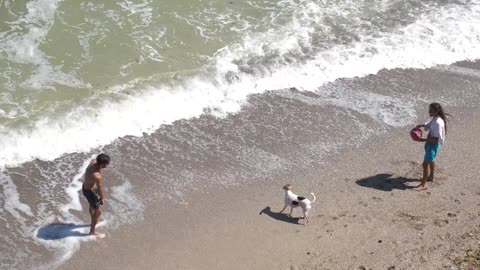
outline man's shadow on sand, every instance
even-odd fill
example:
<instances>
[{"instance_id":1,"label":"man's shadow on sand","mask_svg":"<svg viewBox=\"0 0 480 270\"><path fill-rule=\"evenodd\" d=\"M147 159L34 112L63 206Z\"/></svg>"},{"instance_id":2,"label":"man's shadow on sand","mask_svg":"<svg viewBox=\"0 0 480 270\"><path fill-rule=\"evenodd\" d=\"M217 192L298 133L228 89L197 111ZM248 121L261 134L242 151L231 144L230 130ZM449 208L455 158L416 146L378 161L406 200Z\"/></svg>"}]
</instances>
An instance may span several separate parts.
<instances>
[{"instance_id":1,"label":"man's shadow on sand","mask_svg":"<svg viewBox=\"0 0 480 270\"><path fill-rule=\"evenodd\" d=\"M274 219L285 222L295 224L299 224L299 222L300 218L296 217L289 217L288 214L284 213L276 212L272 212L269 206L267 206L258 214L260 215L265 214Z\"/></svg>"},{"instance_id":2,"label":"man's shadow on sand","mask_svg":"<svg viewBox=\"0 0 480 270\"><path fill-rule=\"evenodd\" d=\"M56 240L71 237L82 237L91 236L87 233L83 233L77 230L83 228L90 227L90 224L58 223L53 223L39 229L36 237L46 240Z\"/></svg>"},{"instance_id":3,"label":"man's shadow on sand","mask_svg":"<svg viewBox=\"0 0 480 270\"><path fill-rule=\"evenodd\" d=\"M416 179L401 177L392 178L393 174L377 174L377 175L366 178L361 179L356 181L357 184L361 186L366 187L372 188L384 191L392 191L393 189L397 189L401 190L412 189L416 187L405 184L411 182L420 182L420 180Z\"/></svg>"}]
</instances>

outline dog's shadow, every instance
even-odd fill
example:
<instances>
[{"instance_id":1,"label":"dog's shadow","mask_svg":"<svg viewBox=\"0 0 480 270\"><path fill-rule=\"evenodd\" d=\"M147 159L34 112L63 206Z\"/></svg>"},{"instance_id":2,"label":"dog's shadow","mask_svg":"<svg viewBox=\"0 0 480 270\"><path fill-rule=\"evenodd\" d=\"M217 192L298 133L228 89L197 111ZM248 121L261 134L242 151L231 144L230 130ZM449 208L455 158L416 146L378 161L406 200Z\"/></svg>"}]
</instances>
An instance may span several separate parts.
<instances>
[{"instance_id":1,"label":"dog's shadow","mask_svg":"<svg viewBox=\"0 0 480 270\"><path fill-rule=\"evenodd\" d=\"M295 224L300 224L299 221L302 218L294 217L290 217L285 213L276 212L272 212L270 207L268 206L267 206L258 214L260 215L265 214L274 219L285 222Z\"/></svg>"},{"instance_id":2,"label":"dog's shadow","mask_svg":"<svg viewBox=\"0 0 480 270\"><path fill-rule=\"evenodd\" d=\"M391 191L394 189L404 190L413 188L416 186L407 185L407 183L414 182L420 182L420 180L403 177L391 177L394 175L386 173L381 174L377 174L377 175L361 179L356 181L357 184L364 187L373 188L378 190L387 191Z\"/></svg>"}]
</instances>

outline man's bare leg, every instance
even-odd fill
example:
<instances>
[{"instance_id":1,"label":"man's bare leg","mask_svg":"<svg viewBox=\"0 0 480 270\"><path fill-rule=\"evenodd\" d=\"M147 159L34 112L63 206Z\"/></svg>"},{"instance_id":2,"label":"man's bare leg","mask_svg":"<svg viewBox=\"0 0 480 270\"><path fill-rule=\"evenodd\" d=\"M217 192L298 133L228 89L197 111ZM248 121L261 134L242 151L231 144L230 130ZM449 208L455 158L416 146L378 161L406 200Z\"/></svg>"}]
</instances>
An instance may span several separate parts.
<instances>
[{"instance_id":1,"label":"man's bare leg","mask_svg":"<svg viewBox=\"0 0 480 270\"><path fill-rule=\"evenodd\" d=\"M89 212L92 219L93 219L94 211L95 210L91 207L89 207Z\"/></svg>"},{"instance_id":2,"label":"man's bare leg","mask_svg":"<svg viewBox=\"0 0 480 270\"><path fill-rule=\"evenodd\" d=\"M421 184L416 187L416 190L420 191L421 190L425 190L427 189L426 184L426 182L429 176L429 163L431 162L425 161L424 161L422 165L423 167L423 176L421 180Z\"/></svg>"},{"instance_id":3,"label":"man's bare leg","mask_svg":"<svg viewBox=\"0 0 480 270\"><path fill-rule=\"evenodd\" d=\"M95 231L95 228L98 222L99 218L101 214L101 213L100 209L94 209L92 217L91 226L89 234L92 235L96 235L94 236L99 237L101 235L100 233Z\"/></svg>"},{"instance_id":4,"label":"man's bare leg","mask_svg":"<svg viewBox=\"0 0 480 270\"><path fill-rule=\"evenodd\" d=\"M94 213L95 213L93 208L91 207L89 207L89 211L92 221L94 218ZM100 221L98 217L97 222L97 226Z\"/></svg>"}]
</instances>

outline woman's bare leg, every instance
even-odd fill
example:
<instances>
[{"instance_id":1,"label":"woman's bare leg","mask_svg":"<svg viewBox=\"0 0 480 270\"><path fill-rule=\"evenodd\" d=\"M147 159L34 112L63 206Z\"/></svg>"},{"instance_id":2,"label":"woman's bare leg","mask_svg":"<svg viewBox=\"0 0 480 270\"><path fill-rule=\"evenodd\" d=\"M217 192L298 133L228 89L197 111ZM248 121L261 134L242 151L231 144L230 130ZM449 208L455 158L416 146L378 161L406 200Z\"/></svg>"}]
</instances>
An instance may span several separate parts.
<instances>
[{"instance_id":1,"label":"woman's bare leg","mask_svg":"<svg viewBox=\"0 0 480 270\"><path fill-rule=\"evenodd\" d=\"M426 184L427 180L429 176L429 164L432 162L424 161L422 165L423 169L423 176L421 180L421 184L416 187L416 190L423 190L427 189Z\"/></svg>"}]
</instances>

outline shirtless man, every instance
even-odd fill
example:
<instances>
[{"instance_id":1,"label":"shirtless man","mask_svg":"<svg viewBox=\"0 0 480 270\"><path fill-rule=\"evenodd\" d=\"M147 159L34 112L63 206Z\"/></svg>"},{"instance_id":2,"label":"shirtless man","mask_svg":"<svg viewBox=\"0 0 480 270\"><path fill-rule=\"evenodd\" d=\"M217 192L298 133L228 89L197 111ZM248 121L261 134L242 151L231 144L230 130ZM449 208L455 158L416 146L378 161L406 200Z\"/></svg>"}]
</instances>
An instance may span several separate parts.
<instances>
[{"instance_id":1,"label":"shirtless man","mask_svg":"<svg viewBox=\"0 0 480 270\"><path fill-rule=\"evenodd\" d=\"M110 163L110 157L104 153L97 155L96 160L92 160L86 170L85 174L85 178L84 182L82 186L82 192L85 197L89 203L89 212L91 216L91 226L89 234L100 238L101 234L95 231L95 227L98 222L100 215L101 215L100 206L104 204L104 196L102 178L100 170L107 167Z\"/></svg>"}]
</instances>

